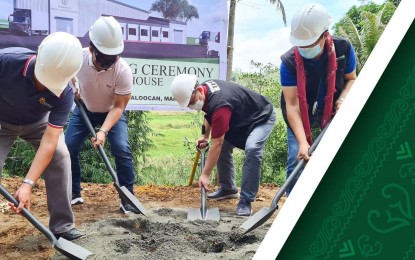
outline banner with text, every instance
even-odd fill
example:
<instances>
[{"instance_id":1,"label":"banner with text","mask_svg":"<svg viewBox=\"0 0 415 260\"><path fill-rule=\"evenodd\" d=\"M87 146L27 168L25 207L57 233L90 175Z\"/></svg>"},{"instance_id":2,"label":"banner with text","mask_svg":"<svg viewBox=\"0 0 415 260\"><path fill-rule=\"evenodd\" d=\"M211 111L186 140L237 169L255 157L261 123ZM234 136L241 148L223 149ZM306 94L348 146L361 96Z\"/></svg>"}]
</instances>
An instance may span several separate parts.
<instances>
[{"instance_id":1,"label":"banner with text","mask_svg":"<svg viewBox=\"0 0 415 260\"><path fill-rule=\"evenodd\" d=\"M13 47L25 47L36 51L42 40L51 33L59 31L71 33L77 37L85 48L89 46L89 27L101 16L112 16L121 24L124 40L124 50L120 55L128 61L134 74L133 95L127 109L154 110L177 110L178 106L170 96L170 83L176 74L185 73L196 74L200 81L211 78L226 79L227 5L227 0L214 0L210 1L196 0L180 3L173 1L162 1L164 5L154 5L155 0L121 0L117 1L105 0L0 0L0 31L1 37L0 48Z\"/></svg>"}]
</instances>

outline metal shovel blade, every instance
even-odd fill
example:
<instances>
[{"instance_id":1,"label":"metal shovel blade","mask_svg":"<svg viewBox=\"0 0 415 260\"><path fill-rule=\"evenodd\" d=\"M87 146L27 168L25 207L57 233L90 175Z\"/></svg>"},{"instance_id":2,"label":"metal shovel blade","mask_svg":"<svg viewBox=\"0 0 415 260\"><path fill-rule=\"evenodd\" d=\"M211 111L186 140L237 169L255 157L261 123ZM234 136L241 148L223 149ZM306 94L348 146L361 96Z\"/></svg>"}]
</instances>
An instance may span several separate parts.
<instances>
[{"instance_id":1,"label":"metal shovel blade","mask_svg":"<svg viewBox=\"0 0 415 260\"><path fill-rule=\"evenodd\" d=\"M205 217L205 220L207 220L220 221L220 217L219 208L210 208L212 209L207 209Z\"/></svg>"},{"instance_id":2,"label":"metal shovel blade","mask_svg":"<svg viewBox=\"0 0 415 260\"><path fill-rule=\"evenodd\" d=\"M204 187L202 185L201 190L201 205L200 209L192 208L188 210L188 214L187 219L190 220L207 220L220 221L220 215L219 210L218 208L208 209L207 210L206 199L206 192Z\"/></svg>"},{"instance_id":3,"label":"metal shovel blade","mask_svg":"<svg viewBox=\"0 0 415 260\"><path fill-rule=\"evenodd\" d=\"M73 243L63 238L59 238L54 246L56 250L60 252L62 254L71 259L76 259L83 260L87 258L88 256L93 255L93 253L84 248Z\"/></svg>"},{"instance_id":4,"label":"metal shovel blade","mask_svg":"<svg viewBox=\"0 0 415 260\"><path fill-rule=\"evenodd\" d=\"M124 186L119 186L118 184L114 183L114 185L117 191L123 200L144 215L147 216L147 213L145 208L144 207L136 197Z\"/></svg>"},{"instance_id":5,"label":"metal shovel blade","mask_svg":"<svg viewBox=\"0 0 415 260\"><path fill-rule=\"evenodd\" d=\"M191 221L198 220L207 220L220 221L220 217L219 208L207 209L206 212L202 213L202 209L200 208L189 208L188 211L187 219Z\"/></svg>"},{"instance_id":6,"label":"metal shovel blade","mask_svg":"<svg viewBox=\"0 0 415 260\"><path fill-rule=\"evenodd\" d=\"M255 229L267 221L278 208L278 205L277 207L269 208L263 208L253 215L239 227L243 229L246 231L242 234L245 234Z\"/></svg>"}]
</instances>

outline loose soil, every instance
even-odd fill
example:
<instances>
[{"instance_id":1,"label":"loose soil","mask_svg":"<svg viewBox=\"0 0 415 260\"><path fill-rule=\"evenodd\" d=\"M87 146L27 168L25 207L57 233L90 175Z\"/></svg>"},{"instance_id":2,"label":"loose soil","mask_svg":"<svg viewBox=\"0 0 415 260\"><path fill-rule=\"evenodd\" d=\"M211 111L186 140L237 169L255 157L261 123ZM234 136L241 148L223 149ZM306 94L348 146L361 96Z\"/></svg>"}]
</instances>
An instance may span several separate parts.
<instances>
[{"instance_id":1,"label":"loose soil","mask_svg":"<svg viewBox=\"0 0 415 260\"><path fill-rule=\"evenodd\" d=\"M73 241L76 244L85 248L94 253L89 259L226 259L251 259L267 232L277 213L263 225L245 235L241 235L240 225L249 218L236 216L235 211L238 200L207 201L208 209L219 208L221 218L220 222L212 221L187 221L187 212L189 208L200 208L200 190L196 184L190 187L180 186L173 187L155 186L135 186L135 195L148 211L147 217L141 214L121 214L118 209L119 205L118 195L112 184L101 184L83 183L83 194L85 204L73 206L77 228L87 233L86 237ZM5 199L0 197L0 228L0 259L66 259L61 254L52 248L50 242L23 217L4 209ZM38 220L47 226L48 220L44 181L40 180L33 191L32 197L31 210ZM254 213L264 207L269 207L273 197L278 190L275 185L261 186L256 200L252 205ZM2 179L2 184L12 195L21 184L23 179L16 177ZM282 198L279 203L280 208L286 199Z\"/></svg>"}]
</instances>

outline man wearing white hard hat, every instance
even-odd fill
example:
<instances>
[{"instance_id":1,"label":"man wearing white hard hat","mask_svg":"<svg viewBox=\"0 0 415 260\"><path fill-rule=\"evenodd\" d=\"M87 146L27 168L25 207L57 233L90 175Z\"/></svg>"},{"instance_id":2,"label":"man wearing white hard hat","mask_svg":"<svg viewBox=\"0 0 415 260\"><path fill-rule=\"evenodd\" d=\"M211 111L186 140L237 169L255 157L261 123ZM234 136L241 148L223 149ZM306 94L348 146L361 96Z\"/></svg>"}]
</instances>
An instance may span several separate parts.
<instances>
[{"instance_id":1,"label":"man wearing white hard hat","mask_svg":"<svg viewBox=\"0 0 415 260\"><path fill-rule=\"evenodd\" d=\"M128 130L125 109L131 97L133 81L132 72L127 62L119 56L124 48L124 43L121 25L111 16L103 16L98 18L89 30L90 48L83 48L83 66L77 75L79 86L79 95L82 101L88 117L94 127L100 126L93 141L93 146L104 145L107 137L111 147L111 152L115 158L116 169L120 186L125 186L133 194L133 185L135 181L135 177L131 150L128 141ZM84 141L89 134L88 128L82 117L79 109L75 108L66 131L66 142L71 156L72 168L72 204L76 205L85 202L81 196L81 172L79 158L79 154ZM125 201L121 201L120 208L121 212L126 213L132 212L141 213Z\"/></svg>"},{"instance_id":2,"label":"man wearing white hard hat","mask_svg":"<svg viewBox=\"0 0 415 260\"><path fill-rule=\"evenodd\" d=\"M331 22L331 18L328 12L321 4L311 3L302 7L292 18L290 42L295 46L281 56L280 76L282 89L281 106L284 119L287 125L288 156L287 163L287 179L296 166L299 159L309 160L308 152L313 139L312 133L316 133L327 124L341 106L356 78L356 59L354 49L348 40L335 36L331 36L328 30ZM287 190L287 196L291 191L295 182Z\"/></svg>"},{"instance_id":3,"label":"man wearing white hard hat","mask_svg":"<svg viewBox=\"0 0 415 260\"><path fill-rule=\"evenodd\" d=\"M10 205L16 213L20 213L23 207L30 209L30 197L36 182L43 173L45 180L47 195L48 208L50 215L49 228L55 236L72 240L86 235L75 228L74 217L70 202L71 198L70 183L70 162L69 153L64 141L63 128L67 121L73 104L74 93L67 83L74 77L81 67L82 61L82 47L78 39L69 33L57 32L46 37L39 46L37 52L24 48L7 48L0 50L0 177L8 153L15 140L19 137L28 142L37 150L30 168L22 184L15 194L16 199L20 202L18 206Z\"/></svg>"},{"instance_id":4,"label":"man wearing white hard hat","mask_svg":"<svg viewBox=\"0 0 415 260\"><path fill-rule=\"evenodd\" d=\"M191 109L205 112L204 126L207 132L196 141L202 149L211 136L212 142L207 160L199 180L199 184L210 190L210 176L215 164L217 167L220 186L218 190L207 195L207 199L219 200L239 197L238 191L235 181L235 172L233 160L233 149L236 147L245 151L244 165L242 169L242 175L240 199L236 209L236 215L249 217L252 213L251 203L254 202L259 188L262 159L264 148L276 121L276 113L271 102L265 97L256 92L234 83L220 80L209 80L199 84L196 75L180 74L175 77L171 86L171 94L182 108L187 107Z\"/></svg>"}]
</instances>

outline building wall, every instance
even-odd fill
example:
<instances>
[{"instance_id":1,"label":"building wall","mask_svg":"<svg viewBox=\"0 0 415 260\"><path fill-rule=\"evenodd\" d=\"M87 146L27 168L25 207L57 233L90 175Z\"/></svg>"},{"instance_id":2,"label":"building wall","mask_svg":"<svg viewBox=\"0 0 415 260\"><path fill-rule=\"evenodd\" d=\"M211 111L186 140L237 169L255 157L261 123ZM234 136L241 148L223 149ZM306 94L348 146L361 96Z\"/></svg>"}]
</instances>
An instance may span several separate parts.
<instances>
[{"instance_id":1,"label":"building wall","mask_svg":"<svg viewBox=\"0 0 415 260\"><path fill-rule=\"evenodd\" d=\"M48 4L48 0L15 0L15 4L16 4L15 8L29 9L39 11L48 12L49 10Z\"/></svg>"},{"instance_id":2,"label":"building wall","mask_svg":"<svg viewBox=\"0 0 415 260\"><path fill-rule=\"evenodd\" d=\"M169 38L169 42L173 43L182 44L186 44L186 39L187 35L186 28L186 24L171 22L170 21Z\"/></svg>"},{"instance_id":3,"label":"building wall","mask_svg":"<svg viewBox=\"0 0 415 260\"><path fill-rule=\"evenodd\" d=\"M128 18L146 21L149 17L149 13L143 10L140 10L110 1L104 0L69 0L64 4L62 0L19 0L15 0L16 8L22 8L45 12L45 15L49 15L50 19L50 29L52 33L58 29L63 30L61 25L63 20L58 21L57 17L68 19L67 23L70 24L70 32L68 27L67 31L78 37L88 37L88 31L91 26L102 14ZM182 44L186 44L186 24L178 22L172 22L167 26L156 24L149 24L149 21L144 24L140 24L140 22L128 21L119 21L123 28L125 40L133 40L157 42L166 42ZM137 36L128 36L128 28L137 28ZM140 37L140 29L148 29L148 37ZM152 30L158 30L159 37L152 37ZM168 40L163 35L163 31L168 31ZM47 5L51 1L51 6Z\"/></svg>"},{"instance_id":4,"label":"building wall","mask_svg":"<svg viewBox=\"0 0 415 260\"><path fill-rule=\"evenodd\" d=\"M81 34L80 36L86 35L90 27L102 14L129 18L146 20L148 18L149 14L146 12L134 9L128 7L104 0L79 0L79 7L80 13L79 22L79 31ZM124 25L124 32L126 31L126 27Z\"/></svg>"}]
</instances>

